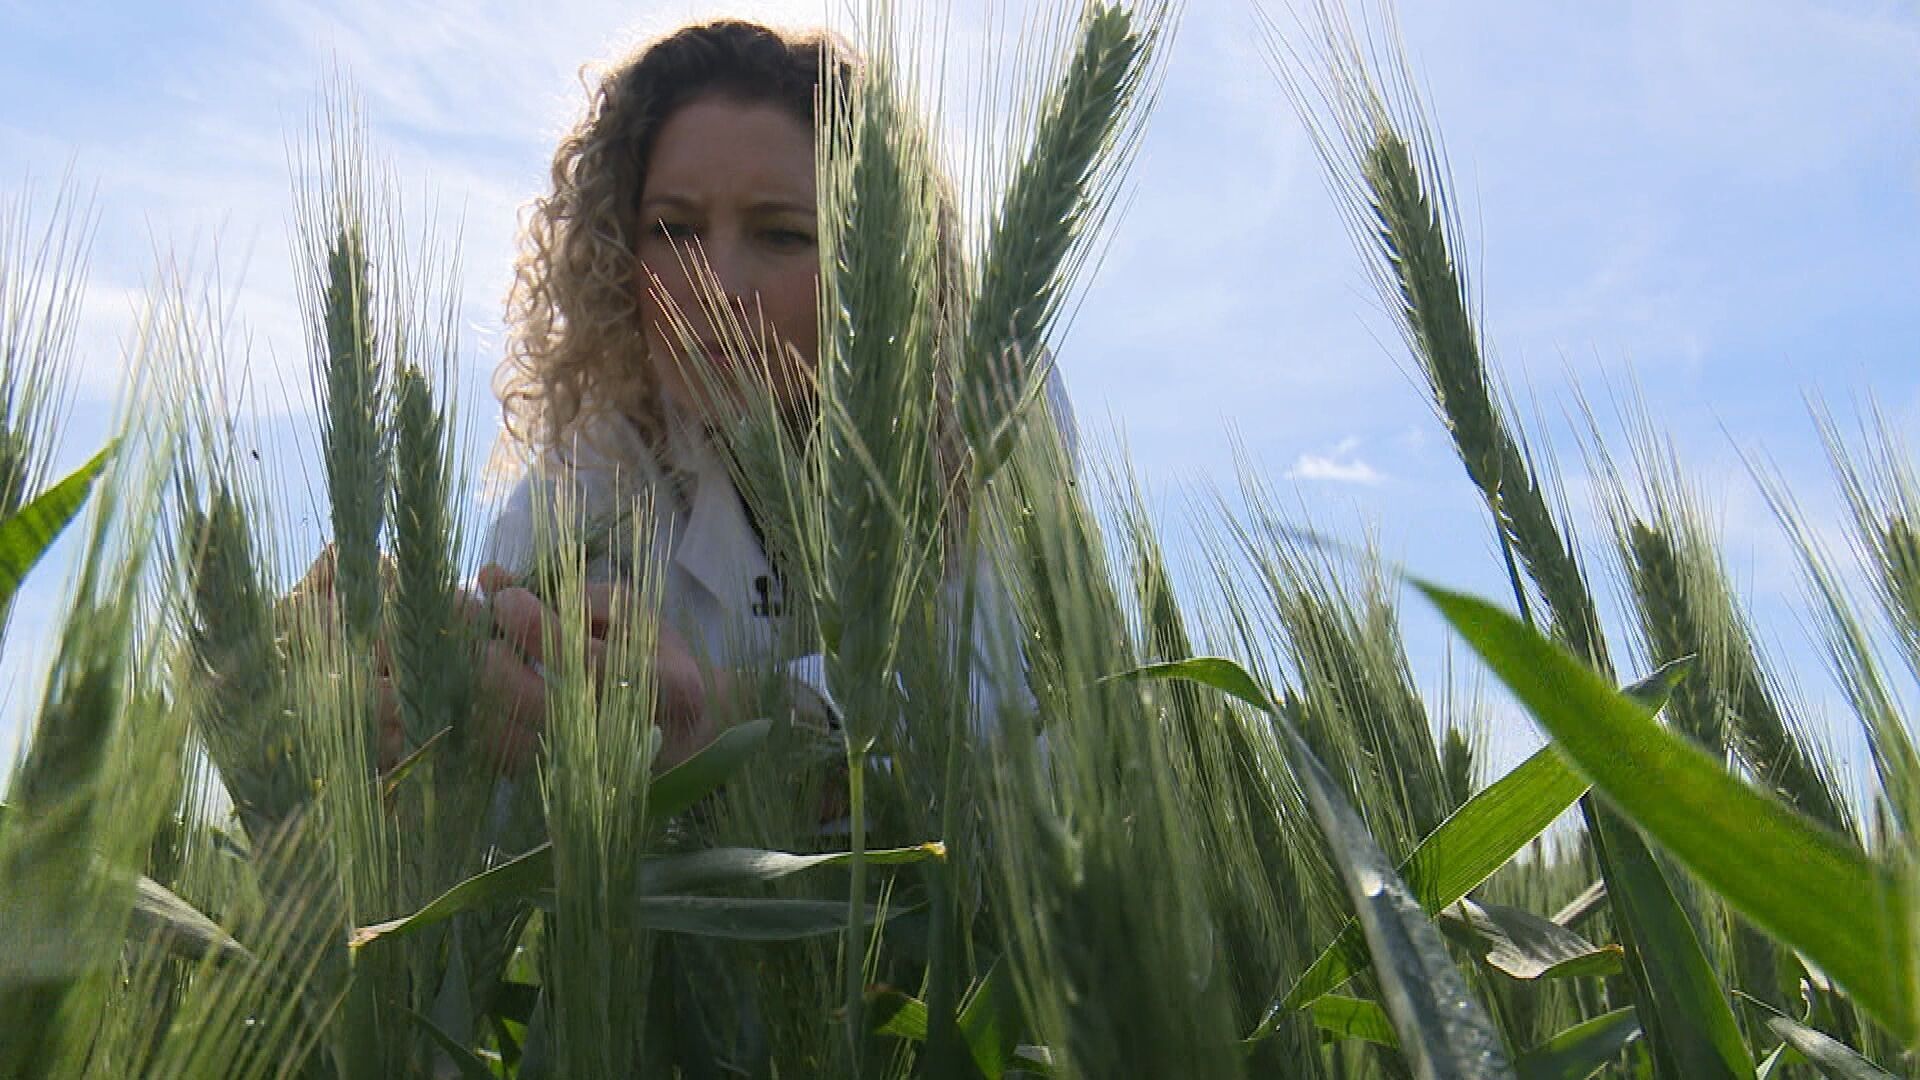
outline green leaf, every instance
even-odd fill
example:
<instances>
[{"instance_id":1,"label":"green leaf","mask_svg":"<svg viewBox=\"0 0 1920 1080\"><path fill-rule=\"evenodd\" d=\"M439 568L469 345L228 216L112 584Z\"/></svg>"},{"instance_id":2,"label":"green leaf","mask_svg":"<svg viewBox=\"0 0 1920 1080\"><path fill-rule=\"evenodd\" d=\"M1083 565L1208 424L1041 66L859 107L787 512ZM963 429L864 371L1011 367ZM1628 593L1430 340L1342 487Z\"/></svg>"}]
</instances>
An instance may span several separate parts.
<instances>
[{"instance_id":1,"label":"green leaf","mask_svg":"<svg viewBox=\"0 0 1920 1080\"><path fill-rule=\"evenodd\" d=\"M1636 1010L1630 1006L1582 1022L1560 1032L1519 1057L1516 1062L1516 1072L1521 1080L1584 1080L1617 1056L1623 1049L1642 1034Z\"/></svg>"},{"instance_id":2,"label":"green leaf","mask_svg":"<svg viewBox=\"0 0 1920 1080\"><path fill-rule=\"evenodd\" d=\"M454 886L423 908L409 916L354 929L349 936L349 948L358 949L380 938L400 936L444 921L464 912L497 904L534 899L553 886L553 847L549 841L524 854L474 876Z\"/></svg>"},{"instance_id":3,"label":"green leaf","mask_svg":"<svg viewBox=\"0 0 1920 1080\"><path fill-rule=\"evenodd\" d=\"M1337 1037L1357 1039L1396 1049L1400 1046L1393 1025L1379 1004L1369 1000L1333 994L1325 994L1315 999L1310 1006L1310 1014L1317 1027Z\"/></svg>"},{"instance_id":4,"label":"green leaf","mask_svg":"<svg viewBox=\"0 0 1920 1080\"><path fill-rule=\"evenodd\" d=\"M511 979L501 979L494 988L491 1013L496 1017L514 1022L523 1028L530 1024L542 990L539 985Z\"/></svg>"},{"instance_id":5,"label":"green leaf","mask_svg":"<svg viewBox=\"0 0 1920 1080\"><path fill-rule=\"evenodd\" d=\"M655 820L664 820L679 815L724 784L765 741L771 728L771 722L765 718L730 727L696 754L653 779L648 788L648 816Z\"/></svg>"},{"instance_id":6,"label":"green leaf","mask_svg":"<svg viewBox=\"0 0 1920 1080\"><path fill-rule=\"evenodd\" d=\"M1405 1057L1416 1075L1426 1077L1511 1077L1504 1048L1481 1006L1473 999L1436 928L1299 733L1293 703L1279 708L1249 673L1229 659L1200 658L1146 666L1117 676L1126 679L1185 678L1208 685L1266 709L1346 891L1357 912L1368 949L1378 969L1382 997Z\"/></svg>"},{"instance_id":7,"label":"green leaf","mask_svg":"<svg viewBox=\"0 0 1920 1080\"><path fill-rule=\"evenodd\" d=\"M866 1019L871 1032L923 1043L928 1031L928 1010L924 1002L896 989L888 987L869 988L866 997Z\"/></svg>"},{"instance_id":8,"label":"green leaf","mask_svg":"<svg viewBox=\"0 0 1920 1080\"><path fill-rule=\"evenodd\" d=\"M1880 1068L1844 1044L1821 1032L1783 1016L1775 1016L1767 1020L1767 1027L1787 1045L1791 1046L1828 1080L1896 1080L1892 1074Z\"/></svg>"},{"instance_id":9,"label":"green leaf","mask_svg":"<svg viewBox=\"0 0 1920 1080\"><path fill-rule=\"evenodd\" d=\"M850 852L801 855L755 849L724 848L679 855L644 858L639 887L648 895L767 882L810 869L847 865L853 860ZM350 948L359 948L376 939L409 933L444 921L466 911L514 901L544 902L553 887L553 856L550 842L460 883L412 915L355 929L349 939ZM904 865L945 856L944 846L935 841L912 847L869 851L862 856L870 865Z\"/></svg>"},{"instance_id":10,"label":"green leaf","mask_svg":"<svg viewBox=\"0 0 1920 1080\"><path fill-rule=\"evenodd\" d=\"M1894 1080L1893 1075L1879 1067L1845 1044L1797 1020L1746 994L1740 994L1741 998L1750 1006L1764 1013L1767 1028L1783 1041L1783 1049L1789 1046L1829 1080Z\"/></svg>"},{"instance_id":11,"label":"green leaf","mask_svg":"<svg viewBox=\"0 0 1920 1080\"><path fill-rule=\"evenodd\" d=\"M1508 861L1564 813L1589 787L1551 747L1546 747L1472 798L1436 828L1401 864L1402 875L1429 915L1458 901ZM1285 1011L1301 1008L1314 998L1337 987L1370 964L1358 922L1352 920L1297 980L1262 1029L1269 1034Z\"/></svg>"},{"instance_id":12,"label":"green leaf","mask_svg":"<svg viewBox=\"0 0 1920 1080\"><path fill-rule=\"evenodd\" d=\"M1011 1065L1017 1048L1015 1019L1013 1015L1014 1000L1008 988L1002 965L996 960L961 1010L956 1024L976 1066L987 1080L999 1080Z\"/></svg>"},{"instance_id":13,"label":"green leaf","mask_svg":"<svg viewBox=\"0 0 1920 1080\"><path fill-rule=\"evenodd\" d=\"M1580 662L1491 604L1429 584L1416 583L1513 692L1571 760L1616 807L1736 908L1825 970L1906 1044L1920 1040L1920 999L1915 986L1914 899L1897 875L1823 828L1741 781L1699 750L1659 725L1648 710L1619 696ZM1611 890L1616 909L1625 901L1616 882ZM1656 949L1656 942L1637 942L1644 952Z\"/></svg>"},{"instance_id":14,"label":"green leaf","mask_svg":"<svg viewBox=\"0 0 1920 1080\"><path fill-rule=\"evenodd\" d=\"M1547 919L1516 908L1493 904L1481 904L1465 898L1440 913L1441 927L1475 954L1478 959L1509 977L1520 980L1612 975L1622 972L1622 948L1615 944L1596 946L1575 933Z\"/></svg>"},{"instance_id":15,"label":"green leaf","mask_svg":"<svg viewBox=\"0 0 1920 1080\"><path fill-rule=\"evenodd\" d=\"M0 983L79 977L119 963L118 951L93 940L69 925L47 924L46 914L65 915L76 908L55 906L50 912L38 904L16 905L5 890L0 890L0 913L16 936L15 946L0 963ZM143 875L132 878L127 940L153 940L175 955L193 961L212 955L222 961L252 963L251 953L209 917L162 885ZM95 858L88 871L88 892L117 887L122 877Z\"/></svg>"},{"instance_id":16,"label":"green leaf","mask_svg":"<svg viewBox=\"0 0 1920 1080\"><path fill-rule=\"evenodd\" d=\"M134 883L134 899L131 915L131 929L160 937L171 951L194 960L212 954L222 959L251 962L253 958L246 948L224 931L219 925L171 891L149 878L140 875Z\"/></svg>"},{"instance_id":17,"label":"green leaf","mask_svg":"<svg viewBox=\"0 0 1920 1080\"><path fill-rule=\"evenodd\" d=\"M1607 806L1593 806L1588 818L1591 839L1609 887L1612 908L1623 943L1623 964L1634 983L1642 1008L1642 1025L1658 1070L1701 1079L1745 1080L1753 1075L1754 1065L1725 993L1688 916L1639 834ZM1649 721L1663 703L1662 681L1670 691L1676 666L1668 664L1634 692L1616 695L1609 691L1606 698L1645 716ZM1596 674L1591 680L1606 685Z\"/></svg>"},{"instance_id":18,"label":"green leaf","mask_svg":"<svg viewBox=\"0 0 1920 1080\"><path fill-rule=\"evenodd\" d=\"M1062 1075L1056 1068L1052 1053L1048 1047L1033 1045L1021 1045L1015 1049L1009 1068L1016 1069L1028 1076L1047 1078Z\"/></svg>"},{"instance_id":19,"label":"green leaf","mask_svg":"<svg viewBox=\"0 0 1920 1080\"><path fill-rule=\"evenodd\" d=\"M986 1080L999 1080L1009 1068L1028 1068L1007 1019L1008 1005L1001 966L995 962L961 1011L955 1024L968 1048L974 1063ZM930 1016L926 1003L890 986L870 987L865 996L868 1031L918 1042L926 1041Z\"/></svg>"},{"instance_id":20,"label":"green leaf","mask_svg":"<svg viewBox=\"0 0 1920 1080\"><path fill-rule=\"evenodd\" d=\"M403 782L442 740L449 736L452 730L450 726L440 728L380 777L380 783L383 800L391 800Z\"/></svg>"},{"instance_id":21,"label":"green leaf","mask_svg":"<svg viewBox=\"0 0 1920 1080\"><path fill-rule=\"evenodd\" d=\"M110 445L72 473L0 523L0 609L8 604L24 578L81 509L95 481L104 468L113 449Z\"/></svg>"},{"instance_id":22,"label":"green leaf","mask_svg":"<svg viewBox=\"0 0 1920 1080\"><path fill-rule=\"evenodd\" d=\"M1216 657L1197 657L1183 660L1155 663L1105 677L1102 681L1158 680L1183 679L1213 688L1269 713L1275 710L1274 700L1243 667L1233 660Z\"/></svg>"},{"instance_id":23,"label":"green leaf","mask_svg":"<svg viewBox=\"0 0 1920 1080\"><path fill-rule=\"evenodd\" d=\"M453 1038L427 1017L401 1004L399 1010L424 1030L454 1064L463 1080L497 1080L494 1073L485 1062L469 1048Z\"/></svg>"},{"instance_id":24,"label":"green leaf","mask_svg":"<svg viewBox=\"0 0 1920 1080\"><path fill-rule=\"evenodd\" d=\"M1724 990L1689 917L1639 833L1608 806L1595 806L1588 820L1592 842L1609 885L1611 912L1624 940L1631 945L1624 959L1644 1012L1642 1022L1657 1065L1682 1077L1745 1079L1752 1076L1755 1068Z\"/></svg>"},{"instance_id":25,"label":"green leaf","mask_svg":"<svg viewBox=\"0 0 1920 1080\"><path fill-rule=\"evenodd\" d=\"M719 848L679 855L646 858L641 873L641 889L648 894L677 893L763 883L806 870L850 865L852 852L803 855L757 849ZM945 858L945 846L935 841L911 847L865 851L861 859L869 865L894 866Z\"/></svg>"},{"instance_id":26,"label":"green leaf","mask_svg":"<svg viewBox=\"0 0 1920 1080\"><path fill-rule=\"evenodd\" d=\"M1401 875L1430 915L1462 899L1550 826L1590 788L1551 746L1545 747L1464 804L1424 839L1399 867ZM1350 919L1333 941L1299 977L1254 1037L1272 1033L1286 1011L1302 1008L1312 999L1335 988L1371 964L1357 920ZM1658 708L1686 668L1686 661L1674 661L1623 692Z\"/></svg>"},{"instance_id":27,"label":"green leaf","mask_svg":"<svg viewBox=\"0 0 1920 1080\"><path fill-rule=\"evenodd\" d=\"M848 924L848 904L844 901L822 901L776 898L746 898L691 896L645 896L638 903L638 925L647 930L742 941L786 941L843 932ZM865 912L865 924L872 925L881 917L878 910L869 906ZM909 909L888 909L885 918L893 918Z\"/></svg>"}]
</instances>

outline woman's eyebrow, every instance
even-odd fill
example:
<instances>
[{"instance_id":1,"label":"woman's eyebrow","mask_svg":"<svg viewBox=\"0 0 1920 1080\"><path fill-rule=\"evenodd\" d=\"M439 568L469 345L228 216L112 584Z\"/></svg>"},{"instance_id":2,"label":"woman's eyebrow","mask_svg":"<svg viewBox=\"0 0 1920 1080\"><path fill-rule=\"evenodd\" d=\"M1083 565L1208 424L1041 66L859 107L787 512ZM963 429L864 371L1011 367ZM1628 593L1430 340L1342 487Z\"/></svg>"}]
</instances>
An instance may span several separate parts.
<instances>
[{"instance_id":1,"label":"woman's eyebrow","mask_svg":"<svg viewBox=\"0 0 1920 1080\"><path fill-rule=\"evenodd\" d=\"M676 193L668 192L652 195L645 199L641 204L642 209L655 208L683 210L692 210L697 208L696 201L686 196Z\"/></svg>"},{"instance_id":2,"label":"woman's eyebrow","mask_svg":"<svg viewBox=\"0 0 1920 1080\"><path fill-rule=\"evenodd\" d=\"M755 213L792 213L812 216L817 213L817 206L813 201L783 196L764 196L749 201L745 208ZM649 196L641 204L642 211L676 210L685 212L699 210L702 204L698 199L676 192L664 192Z\"/></svg>"},{"instance_id":3,"label":"woman's eyebrow","mask_svg":"<svg viewBox=\"0 0 1920 1080\"><path fill-rule=\"evenodd\" d=\"M817 207L814 202L778 197L768 197L751 202L749 209L761 212L779 212L812 215L817 214Z\"/></svg>"}]
</instances>

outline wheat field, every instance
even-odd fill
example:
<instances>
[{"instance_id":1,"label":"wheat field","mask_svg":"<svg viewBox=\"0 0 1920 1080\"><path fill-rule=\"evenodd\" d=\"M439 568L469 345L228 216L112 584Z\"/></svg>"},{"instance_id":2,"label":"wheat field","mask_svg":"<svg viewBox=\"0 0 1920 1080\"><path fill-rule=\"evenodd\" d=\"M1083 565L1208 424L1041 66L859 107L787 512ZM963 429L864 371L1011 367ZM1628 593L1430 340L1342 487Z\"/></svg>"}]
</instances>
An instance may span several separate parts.
<instances>
[{"instance_id":1,"label":"wheat field","mask_svg":"<svg viewBox=\"0 0 1920 1080\"><path fill-rule=\"evenodd\" d=\"M796 428L739 333L729 458L787 579L795 635L821 654L846 722L831 732L795 720L774 665L746 676L723 733L694 757L664 768L652 723L659 573L645 529L598 531L555 506L530 585L569 619L546 644L549 721L529 775L502 775L461 609L475 552L464 461L449 440L459 356L444 252L402 230L363 125L337 102L309 146L296 223L334 579L325 598L291 586L313 553L287 549L276 498L199 379L222 338L221 307L176 280L154 289L132 349L144 403L82 470L50 475L83 272L72 207L0 213L0 611L59 535L83 550L56 648L0 816L0 1076L684 1076L1664 1078L1911 1075L1920 1022L1914 831L1920 769L1906 708L1920 678L1920 461L1878 413L1818 418L1844 506L1843 548L1762 470L1778 526L1795 547L1828 664L1873 754L1864 797L1835 772L1726 562L1707 497L1646 404L1615 429L1589 413L1600 528L1578 536L1553 464L1535 453L1476 309L1447 160L1389 27L1331 6L1265 26L1275 102L1307 123L1356 251L1495 535L1508 595L1468 596L1289 518L1270 478L1250 468L1235 498L1195 503L1201 586L1184 590L1126 460L1065 445L1042 388L1064 308L1087 273L1149 116L1180 4L1077 4L1052 27L1050 76L1018 110L1012 151L979 150L957 172L990 194L967 229L956 312L941 285L941 162L913 123L934 49L880 3L856 21L868 73L826 93L822 138L850 148L821 165L822 328L815 415ZM1430 606L1520 704L1549 744L1502 775L1487 775L1484 717L1416 684L1402 631L1402 604ZM595 682L586 663L587 554L613 537L647 612L609 646L621 679ZM377 741L380 673L390 672L406 752L383 771ZM953 403L957 469L924 437ZM1597 590L1618 586L1628 618L1610 626ZM822 828L822 798L845 800L844 825Z\"/></svg>"}]
</instances>

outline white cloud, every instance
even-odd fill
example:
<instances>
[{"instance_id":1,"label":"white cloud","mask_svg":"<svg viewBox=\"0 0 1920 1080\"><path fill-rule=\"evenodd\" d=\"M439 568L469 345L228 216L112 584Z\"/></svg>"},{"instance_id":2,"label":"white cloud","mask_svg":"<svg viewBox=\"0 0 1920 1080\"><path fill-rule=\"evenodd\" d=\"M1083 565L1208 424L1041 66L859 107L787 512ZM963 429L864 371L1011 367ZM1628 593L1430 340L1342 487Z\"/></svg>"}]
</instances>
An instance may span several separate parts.
<instances>
[{"instance_id":1,"label":"white cloud","mask_svg":"<svg viewBox=\"0 0 1920 1080\"><path fill-rule=\"evenodd\" d=\"M1347 437L1326 453L1302 453L1285 473L1289 479L1372 486L1379 486L1386 478L1374 465L1357 455L1360 442L1356 437Z\"/></svg>"}]
</instances>

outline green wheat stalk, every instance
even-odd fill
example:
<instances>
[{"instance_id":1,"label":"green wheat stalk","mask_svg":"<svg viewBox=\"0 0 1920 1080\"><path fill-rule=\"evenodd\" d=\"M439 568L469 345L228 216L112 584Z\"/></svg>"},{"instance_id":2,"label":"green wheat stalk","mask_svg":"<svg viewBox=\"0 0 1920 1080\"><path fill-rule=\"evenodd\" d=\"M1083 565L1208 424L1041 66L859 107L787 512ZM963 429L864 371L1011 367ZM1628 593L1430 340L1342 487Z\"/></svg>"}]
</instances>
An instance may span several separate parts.
<instances>
[{"instance_id":1,"label":"green wheat stalk","mask_svg":"<svg viewBox=\"0 0 1920 1080\"><path fill-rule=\"evenodd\" d=\"M1157 6L1136 14L1123 7L1101 3L1084 7L1074 49L1059 80L1037 108L1038 116L1025 157L1019 162L991 223L975 279L964 337L958 403L962 428L984 474L1010 450L1006 427L1035 385L1036 364L1090 232L1101 219L1131 149L1141 113L1136 103L1158 37L1168 23Z\"/></svg>"},{"instance_id":2,"label":"green wheat stalk","mask_svg":"<svg viewBox=\"0 0 1920 1080\"><path fill-rule=\"evenodd\" d=\"M455 547L455 525L451 518L451 457L444 418L423 372L410 366L396 379L394 421L393 545L394 561L392 606L386 619L395 678L409 750L462 721L466 710L463 698L473 679L467 643L459 631L461 593Z\"/></svg>"},{"instance_id":3,"label":"green wheat stalk","mask_svg":"<svg viewBox=\"0 0 1920 1080\"><path fill-rule=\"evenodd\" d=\"M654 726L655 690L652 666L663 570L650 562L653 537L642 528L633 535L630 565L636 567L606 655L607 675L597 687L587 657L586 562L581 549L561 535L539 545L552 553L540 576L554 583L559 626L550 629L544 647L548 716L540 783L554 859L555 907L545 925L545 965L557 1066L564 1075L620 1075L657 1068L662 1049L647 1043L652 939L638 924L640 854L652 842L647 813L648 781L661 736ZM551 513L536 514L536 520L563 526L575 518L562 491ZM634 513L636 524L653 520L644 506Z\"/></svg>"},{"instance_id":4,"label":"green wheat stalk","mask_svg":"<svg viewBox=\"0 0 1920 1080\"><path fill-rule=\"evenodd\" d=\"M31 201L23 195L0 202L0 518L13 514L44 482L71 384L72 352L93 225L91 208L80 206L70 182L61 186L41 221Z\"/></svg>"},{"instance_id":5,"label":"green wheat stalk","mask_svg":"<svg viewBox=\"0 0 1920 1080\"><path fill-rule=\"evenodd\" d=\"M248 515L228 481L216 481L205 509L188 508L182 546L189 586L186 637L196 681L201 687L198 729L250 836L261 840L305 799L308 785L299 775L295 734L282 715L282 673L287 662L279 638L274 599L264 578Z\"/></svg>"},{"instance_id":6,"label":"green wheat stalk","mask_svg":"<svg viewBox=\"0 0 1920 1080\"><path fill-rule=\"evenodd\" d=\"M297 192L296 219L304 260L303 306L312 342L312 379L321 414L321 451L334 536L335 588L349 634L366 643L378 633L383 605L382 563L379 545L392 483L391 442L388 415L394 336L404 330L397 319L376 311L375 273L385 281L401 281L397 258L384 247L369 247L399 230L369 163L364 126L343 90L334 96L308 151L316 161L315 178Z\"/></svg>"},{"instance_id":7,"label":"green wheat stalk","mask_svg":"<svg viewBox=\"0 0 1920 1080\"><path fill-rule=\"evenodd\" d=\"M1850 449L1831 416L1824 409L1815 413L1820 434L1852 519L1855 546L1865 562L1883 618L1902 647L1907 667L1920 679L1920 538L1914 530L1920 519L1920 466L1899 429L1874 405L1869 404L1861 424L1863 448Z\"/></svg>"},{"instance_id":8,"label":"green wheat stalk","mask_svg":"<svg viewBox=\"0 0 1920 1080\"><path fill-rule=\"evenodd\" d=\"M821 521L828 560L816 603L828 678L845 710L853 862L849 891L849 922L843 953L850 1066L857 1072L864 1058L865 903L866 755L900 705L895 685L898 617L931 589L939 572L933 548L942 488L932 446L938 316L932 305L940 287L935 219L937 189L925 134L916 127L890 44L892 13L878 6L868 12L870 35L881 44L869 69L850 87L831 77L821 100L821 289L825 316L820 357Z\"/></svg>"},{"instance_id":9,"label":"green wheat stalk","mask_svg":"<svg viewBox=\"0 0 1920 1080\"><path fill-rule=\"evenodd\" d=\"M18 511L46 482L61 420L71 392L74 338L93 223L91 209L78 206L70 183L61 186L43 220L38 220L33 203L23 195L0 201L0 521ZM4 636L12 607L12 597L0 602L0 637Z\"/></svg>"}]
</instances>

